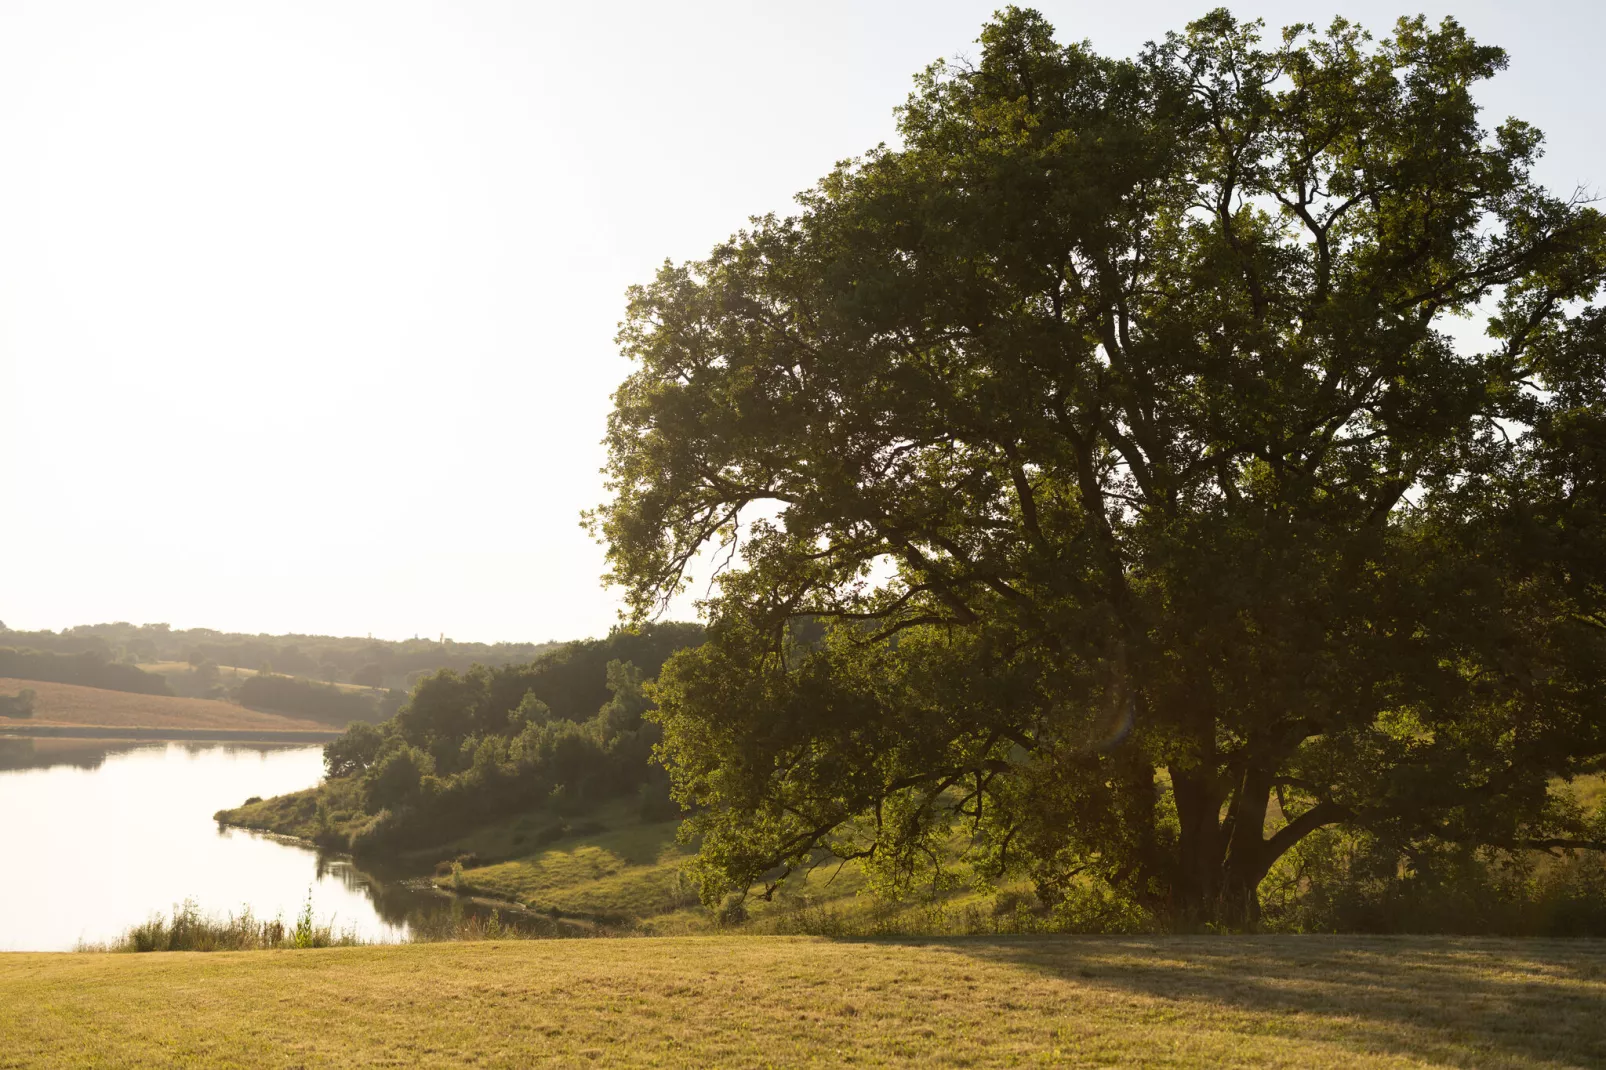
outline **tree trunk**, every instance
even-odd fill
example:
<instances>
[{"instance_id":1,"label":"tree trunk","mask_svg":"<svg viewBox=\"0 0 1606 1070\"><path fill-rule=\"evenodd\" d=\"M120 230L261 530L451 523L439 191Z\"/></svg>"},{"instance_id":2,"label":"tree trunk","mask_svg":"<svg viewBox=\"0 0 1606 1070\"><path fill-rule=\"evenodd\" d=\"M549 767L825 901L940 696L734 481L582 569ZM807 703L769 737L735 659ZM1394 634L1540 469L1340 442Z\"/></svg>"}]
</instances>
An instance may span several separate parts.
<instances>
[{"instance_id":1,"label":"tree trunk","mask_svg":"<svg viewBox=\"0 0 1606 1070\"><path fill-rule=\"evenodd\" d=\"M1270 865L1269 846L1263 834L1271 796L1273 775L1269 770L1250 766L1245 772L1234 795L1228 818L1227 841L1218 917L1221 923L1236 928L1248 928L1258 924L1260 917L1258 886Z\"/></svg>"},{"instance_id":2,"label":"tree trunk","mask_svg":"<svg viewBox=\"0 0 1606 1070\"><path fill-rule=\"evenodd\" d=\"M1210 769L1184 770L1173 769L1170 774L1180 823L1179 858L1172 908L1178 923L1187 927L1215 921L1225 843L1222 835L1219 817L1223 796Z\"/></svg>"},{"instance_id":3,"label":"tree trunk","mask_svg":"<svg viewBox=\"0 0 1606 1070\"><path fill-rule=\"evenodd\" d=\"M1269 838L1264 833L1273 785L1273 774L1265 768L1248 768L1232 792L1225 820L1221 809L1230 797L1208 770L1171 770L1171 776L1180 825L1179 859L1171 904L1175 923L1183 927L1213 925L1236 929L1255 927L1261 918L1258 889L1274 862L1314 830L1348 817L1344 808L1324 802L1297 817Z\"/></svg>"}]
</instances>

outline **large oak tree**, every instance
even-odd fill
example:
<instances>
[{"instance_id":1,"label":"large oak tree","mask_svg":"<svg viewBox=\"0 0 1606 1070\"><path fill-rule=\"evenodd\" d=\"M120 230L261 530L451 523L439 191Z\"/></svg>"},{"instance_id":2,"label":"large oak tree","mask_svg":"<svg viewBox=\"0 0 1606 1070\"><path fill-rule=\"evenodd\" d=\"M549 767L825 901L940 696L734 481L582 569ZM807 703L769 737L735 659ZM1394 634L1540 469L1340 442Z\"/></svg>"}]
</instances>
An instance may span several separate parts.
<instances>
[{"instance_id":1,"label":"large oak tree","mask_svg":"<svg viewBox=\"0 0 1606 1070\"><path fill-rule=\"evenodd\" d=\"M1555 197L1530 177L1542 138L1521 121L1482 126L1473 90L1506 62L1452 21L1403 20L1382 40L1340 20L1323 33L1295 26L1274 43L1220 10L1126 60L1059 43L1037 13L1010 8L983 30L979 60L927 69L900 115L901 144L837 166L788 218L762 217L700 262L670 266L632 293L620 343L638 367L618 391L608 433L611 499L592 518L638 619L656 613L700 560L718 570L707 644L671 659L657 686L666 760L701 837L705 896L776 882L825 851L862 859L883 879L929 874L961 824L984 872L1029 872L1045 899L1089 873L1182 920L1253 921L1259 885L1276 859L1317 828L1342 823L1405 843L1427 839L1521 849L1600 846L1588 823L1551 786L1599 768L1606 748L1606 317L1591 304L1606 267L1602 219L1577 197Z\"/></svg>"}]
</instances>

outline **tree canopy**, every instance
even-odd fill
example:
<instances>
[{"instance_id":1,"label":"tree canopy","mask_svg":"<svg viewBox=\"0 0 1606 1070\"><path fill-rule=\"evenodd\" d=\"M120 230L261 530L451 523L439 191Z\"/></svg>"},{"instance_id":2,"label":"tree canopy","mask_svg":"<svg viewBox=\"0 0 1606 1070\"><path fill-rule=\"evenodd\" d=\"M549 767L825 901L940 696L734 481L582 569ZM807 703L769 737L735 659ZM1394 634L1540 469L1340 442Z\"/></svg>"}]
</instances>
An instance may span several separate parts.
<instances>
[{"instance_id":1,"label":"tree canopy","mask_svg":"<svg viewBox=\"0 0 1606 1070\"><path fill-rule=\"evenodd\" d=\"M635 630L616 630L607 637L563 644L527 664L440 671L421 680L394 716L377 725L356 722L323 749L327 782L314 792L301 793L275 812L290 825L269 826L299 835L298 826L325 845L371 854L428 845L520 810L553 809L562 812L635 792L644 812L662 816L672 810L663 771L648 760L661 731L642 717L651 704L643 685L673 651L701 641L699 625L661 622Z\"/></svg>"},{"instance_id":2,"label":"tree canopy","mask_svg":"<svg viewBox=\"0 0 1606 1070\"><path fill-rule=\"evenodd\" d=\"M698 562L714 562L707 643L670 659L654 691L678 798L696 807L704 896L776 883L830 851L897 885L933 876L959 833L983 873L1027 872L1047 899L1089 874L1178 919L1252 922L1268 867L1314 829L1346 824L1403 846L1432 841L1521 849L1599 847L1604 836L1552 784L1600 770L1606 746L1606 318L1593 303L1606 265L1602 218L1578 196L1555 196L1532 178L1542 136L1518 119L1485 127L1473 91L1507 62L1452 21L1403 20L1377 40L1344 20L1266 40L1261 27L1216 11L1126 60L1059 43L1038 13L1010 8L984 28L975 62L930 66L899 113L900 142L835 167L789 217L763 216L697 263L669 264L631 295L619 342L636 367L617 393L608 431L610 499L591 517L637 620L660 611Z\"/></svg>"}]
</instances>

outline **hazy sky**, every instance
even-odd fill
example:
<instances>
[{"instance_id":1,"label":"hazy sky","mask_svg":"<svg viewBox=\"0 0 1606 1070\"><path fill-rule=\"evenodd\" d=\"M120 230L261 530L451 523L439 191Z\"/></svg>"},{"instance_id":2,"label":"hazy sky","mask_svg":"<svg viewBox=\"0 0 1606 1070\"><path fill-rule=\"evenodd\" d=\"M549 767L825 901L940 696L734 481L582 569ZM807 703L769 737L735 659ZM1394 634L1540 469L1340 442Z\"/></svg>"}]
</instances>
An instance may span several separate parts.
<instances>
[{"instance_id":1,"label":"hazy sky","mask_svg":"<svg viewBox=\"0 0 1606 1070\"><path fill-rule=\"evenodd\" d=\"M912 74L934 58L967 53L994 3L709 3L103 2L0 0L0 620L17 629L114 620L258 631L533 640L601 634L614 620L616 597L598 585L602 553L578 527L578 511L600 500L601 433L611 390L627 369L611 343L627 284L647 279L661 260L697 257L755 213L782 210L834 162L889 138ZM1606 187L1599 86L1606 5L1583 3L1380 4L1237 4L1238 14L1324 22L1338 11L1380 30L1402 12L1454 13L1480 38L1511 50L1512 67L1483 94L1493 118L1517 113L1548 132L1547 183ZM1125 55L1209 7L1209 3L1042 3L1061 36Z\"/></svg>"}]
</instances>

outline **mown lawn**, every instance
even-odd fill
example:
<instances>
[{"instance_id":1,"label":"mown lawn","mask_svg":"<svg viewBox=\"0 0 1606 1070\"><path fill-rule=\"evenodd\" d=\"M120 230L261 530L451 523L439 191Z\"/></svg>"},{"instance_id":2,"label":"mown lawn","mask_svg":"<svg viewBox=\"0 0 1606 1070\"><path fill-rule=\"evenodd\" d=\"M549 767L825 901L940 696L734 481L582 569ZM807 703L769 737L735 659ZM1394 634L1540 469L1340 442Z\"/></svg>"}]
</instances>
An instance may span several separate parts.
<instances>
[{"instance_id":1,"label":"mown lawn","mask_svg":"<svg viewBox=\"0 0 1606 1070\"><path fill-rule=\"evenodd\" d=\"M1537 1067L1606 1065L1606 946L1596 942L1296 937L1202 938L1051 937L860 943L778 937L689 937L427 945L201 955L0 955L0 1066L402 1067L649 1066L1038 1066Z\"/></svg>"}]
</instances>

